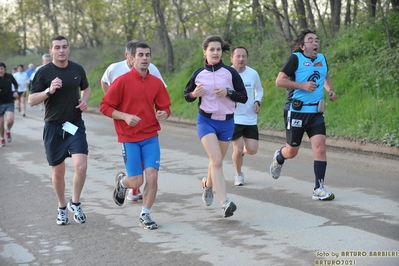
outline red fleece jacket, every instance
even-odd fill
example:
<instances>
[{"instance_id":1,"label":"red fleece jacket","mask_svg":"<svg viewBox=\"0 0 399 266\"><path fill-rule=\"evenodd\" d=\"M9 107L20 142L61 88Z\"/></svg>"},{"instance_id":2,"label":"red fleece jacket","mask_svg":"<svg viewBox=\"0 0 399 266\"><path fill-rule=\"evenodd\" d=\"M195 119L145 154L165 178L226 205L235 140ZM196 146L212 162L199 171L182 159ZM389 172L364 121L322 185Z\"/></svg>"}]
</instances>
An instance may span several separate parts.
<instances>
[{"instance_id":1,"label":"red fleece jacket","mask_svg":"<svg viewBox=\"0 0 399 266\"><path fill-rule=\"evenodd\" d=\"M118 137L118 142L138 142L158 135L158 132L161 128L156 116L156 110L167 111L169 118L171 104L169 95L162 81L148 72L144 79L134 67L130 71L120 76L112 83L104 97L102 99L100 105L100 111L105 115L112 118L112 114L114 110L138 116L141 120L136 126L130 126L123 120L114 120L115 129Z\"/></svg>"}]
</instances>

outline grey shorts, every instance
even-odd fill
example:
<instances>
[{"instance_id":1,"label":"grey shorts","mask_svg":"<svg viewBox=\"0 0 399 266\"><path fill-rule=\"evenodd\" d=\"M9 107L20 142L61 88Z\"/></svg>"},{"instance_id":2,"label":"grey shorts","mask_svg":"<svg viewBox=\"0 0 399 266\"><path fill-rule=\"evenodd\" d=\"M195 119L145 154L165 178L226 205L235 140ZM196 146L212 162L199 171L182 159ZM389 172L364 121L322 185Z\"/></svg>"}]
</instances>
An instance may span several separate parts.
<instances>
[{"instance_id":1,"label":"grey shorts","mask_svg":"<svg viewBox=\"0 0 399 266\"><path fill-rule=\"evenodd\" d=\"M14 103L7 103L5 104L0 104L0 117L4 116L5 112L10 112L14 113L15 106Z\"/></svg>"}]
</instances>

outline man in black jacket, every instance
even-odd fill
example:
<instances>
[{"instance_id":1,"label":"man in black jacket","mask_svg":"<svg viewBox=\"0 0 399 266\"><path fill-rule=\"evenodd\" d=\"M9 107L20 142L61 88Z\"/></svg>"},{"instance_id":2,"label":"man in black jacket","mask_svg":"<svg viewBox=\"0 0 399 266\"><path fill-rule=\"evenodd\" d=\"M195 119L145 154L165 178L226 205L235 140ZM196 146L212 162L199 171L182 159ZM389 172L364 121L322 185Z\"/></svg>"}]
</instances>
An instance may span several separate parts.
<instances>
[{"instance_id":1,"label":"man in black jacket","mask_svg":"<svg viewBox=\"0 0 399 266\"><path fill-rule=\"evenodd\" d=\"M6 73L6 66L4 62L0 62L0 140L1 138L0 146L3 147L5 146L5 138L4 132L5 134L4 122L6 122L6 132L7 142L11 142L12 138L11 137L11 133L10 131L13 125L14 121L14 108L15 110L14 102L14 98L19 99L18 92L18 84L12 74Z\"/></svg>"}]
</instances>

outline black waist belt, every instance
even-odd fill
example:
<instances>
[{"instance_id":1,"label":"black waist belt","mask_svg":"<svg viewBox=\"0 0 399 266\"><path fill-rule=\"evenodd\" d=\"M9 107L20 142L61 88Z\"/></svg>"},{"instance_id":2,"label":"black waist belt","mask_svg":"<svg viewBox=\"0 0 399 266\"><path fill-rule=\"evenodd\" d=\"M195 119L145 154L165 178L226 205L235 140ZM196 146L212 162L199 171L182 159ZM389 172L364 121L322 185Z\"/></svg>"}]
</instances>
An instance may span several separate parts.
<instances>
[{"instance_id":1,"label":"black waist belt","mask_svg":"<svg viewBox=\"0 0 399 266\"><path fill-rule=\"evenodd\" d=\"M312 103L308 104L303 104L303 106L316 106L319 104L317 103Z\"/></svg>"},{"instance_id":2,"label":"black waist belt","mask_svg":"<svg viewBox=\"0 0 399 266\"><path fill-rule=\"evenodd\" d=\"M214 114L208 113L207 113L201 109L199 109L199 113L204 116L208 118L212 118L212 115ZM229 120L234 118L234 114L229 114L225 115L225 120Z\"/></svg>"}]
</instances>

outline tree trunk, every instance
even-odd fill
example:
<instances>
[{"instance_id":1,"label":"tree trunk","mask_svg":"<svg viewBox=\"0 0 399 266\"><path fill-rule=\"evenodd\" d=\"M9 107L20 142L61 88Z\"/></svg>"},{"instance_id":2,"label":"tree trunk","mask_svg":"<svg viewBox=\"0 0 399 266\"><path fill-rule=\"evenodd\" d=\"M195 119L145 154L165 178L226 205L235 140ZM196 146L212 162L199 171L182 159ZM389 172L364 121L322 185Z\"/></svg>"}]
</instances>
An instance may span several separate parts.
<instances>
[{"instance_id":1,"label":"tree trunk","mask_svg":"<svg viewBox=\"0 0 399 266\"><path fill-rule=\"evenodd\" d=\"M376 8L377 0L368 0L367 4L369 15L370 17L375 18L376 14Z\"/></svg>"},{"instance_id":2,"label":"tree trunk","mask_svg":"<svg viewBox=\"0 0 399 266\"><path fill-rule=\"evenodd\" d=\"M284 14L284 21L285 27L287 31L287 36L289 41L292 41L293 39L291 31L290 23L289 19L288 6L287 0L282 0L282 6Z\"/></svg>"},{"instance_id":3,"label":"tree trunk","mask_svg":"<svg viewBox=\"0 0 399 266\"><path fill-rule=\"evenodd\" d=\"M388 27L388 22L385 16L384 11L381 4L381 1L378 1L380 12L381 12L382 20L384 24L386 32L387 37L387 41L389 49L392 51L391 39L389 25Z\"/></svg>"},{"instance_id":4,"label":"tree trunk","mask_svg":"<svg viewBox=\"0 0 399 266\"><path fill-rule=\"evenodd\" d=\"M318 7L316 0L313 0L315 7L316 8L319 20L320 25L321 24L324 34L325 39L327 40L328 38L327 32L325 26L321 15L320 10Z\"/></svg>"},{"instance_id":5,"label":"tree trunk","mask_svg":"<svg viewBox=\"0 0 399 266\"><path fill-rule=\"evenodd\" d=\"M295 0L296 11L297 9L297 14L298 18L299 26L301 29L308 28L307 22L306 18L305 7L303 0L297 0L296 2Z\"/></svg>"},{"instance_id":6,"label":"tree trunk","mask_svg":"<svg viewBox=\"0 0 399 266\"><path fill-rule=\"evenodd\" d=\"M25 12L25 7L23 1L24 0L19 0L18 3L18 11L19 15L18 19L22 22L22 26L21 26L20 30L23 31L23 35L21 51L21 55L26 56L27 44L27 25L26 20L27 18Z\"/></svg>"},{"instance_id":7,"label":"tree trunk","mask_svg":"<svg viewBox=\"0 0 399 266\"><path fill-rule=\"evenodd\" d=\"M394 11L399 12L399 0L391 0L392 8L393 6Z\"/></svg>"},{"instance_id":8,"label":"tree trunk","mask_svg":"<svg viewBox=\"0 0 399 266\"><path fill-rule=\"evenodd\" d=\"M349 26L351 23L351 2L352 1L348 0L347 3L346 7L345 16L344 24L345 26Z\"/></svg>"},{"instance_id":9,"label":"tree trunk","mask_svg":"<svg viewBox=\"0 0 399 266\"><path fill-rule=\"evenodd\" d=\"M172 45L169 37L168 32L165 21L163 10L161 9L160 0L153 0L152 2L156 19L159 24L159 26L158 30L160 35L160 39L162 40L163 46L165 50L166 56L165 69L166 73L170 74L173 71L174 67L174 58Z\"/></svg>"},{"instance_id":10,"label":"tree trunk","mask_svg":"<svg viewBox=\"0 0 399 266\"><path fill-rule=\"evenodd\" d=\"M47 13L53 29L53 31L52 35L58 35L59 33L59 25L58 20L56 16L54 11L56 10L56 5L53 0L45 0L45 5L48 11L49 12L44 12Z\"/></svg>"},{"instance_id":11,"label":"tree trunk","mask_svg":"<svg viewBox=\"0 0 399 266\"><path fill-rule=\"evenodd\" d=\"M255 27L256 32L258 32L258 39L260 43L262 43L264 28L265 30L265 23L263 13L261 9L261 7L259 3L259 0L253 0L252 3L252 12L255 16L254 17L254 21L253 23Z\"/></svg>"},{"instance_id":12,"label":"tree trunk","mask_svg":"<svg viewBox=\"0 0 399 266\"><path fill-rule=\"evenodd\" d=\"M309 19L310 23L310 27L313 29L314 29L316 24L315 23L314 14L313 16L312 8L310 4L310 0L305 0L305 4L307 12L307 16Z\"/></svg>"},{"instance_id":13,"label":"tree trunk","mask_svg":"<svg viewBox=\"0 0 399 266\"><path fill-rule=\"evenodd\" d=\"M358 1L360 0L354 0L353 16L353 21L356 21L358 10Z\"/></svg>"},{"instance_id":14,"label":"tree trunk","mask_svg":"<svg viewBox=\"0 0 399 266\"><path fill-rule=\"evenodd\" d=\"M285 33L281 19L283 17L279 12L277 8L277 5L275 0L273 0L272 3L272 7L265 5L264 6L265 9L270 11L274 14L275 20L275 24L277 28L278 28L280 33L282 33L285 40L288 41L288 39Z\"/></svg>"},{"instance_id":15,"label":"tree trunk","mask_svg":"<svg viewBox=\"0 0 399 266\"><path fill-rule=\"evenodd\" d=\"M183 34L184 39L187 39L187 28L184 19L184 10L182 6L182 0L173 0L173 3L176 9L177 13L177 15L179 22L182 26Z\"/></svg>"},{"instance_id":16,"label":"tree trunk","mask_svg":"<svg viewBox=\"0 0 399 266\"><path fill-rule=\"evenodd\" d=\"M331 16L332 17L331 22L331 28L332 32L336 34L337 33L339 32L340 25L341 7L341 0L330 0L332 13Z\"/></svg>"},{"instance_id":17,"label":"tree trunk","mask_svg":"<svg viewBox=\"0 0 399 266\"><path fill-rule=\"evenodd\" d=\"M231 25L233 9L234 5L234 1L233 0L229 0L228 11L227 15L226 16L226 21L225 28L223 36L225 41L229 43L232 43L232 39L231 32L232 27Z\"/></svg>"}]
</instances>

